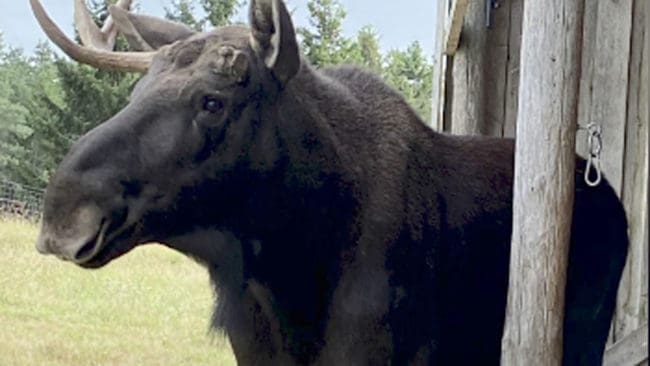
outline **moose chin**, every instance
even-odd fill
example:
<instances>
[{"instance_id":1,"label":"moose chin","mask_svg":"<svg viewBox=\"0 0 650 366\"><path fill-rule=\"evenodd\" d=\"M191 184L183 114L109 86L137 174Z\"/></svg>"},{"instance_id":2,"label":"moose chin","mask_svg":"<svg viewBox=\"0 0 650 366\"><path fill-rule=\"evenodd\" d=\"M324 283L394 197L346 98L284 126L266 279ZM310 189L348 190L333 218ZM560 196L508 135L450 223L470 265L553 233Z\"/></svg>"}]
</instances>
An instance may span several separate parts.
<instances>
[{"instance_id":1,"label":"moose chin","mask_svg":"<svg viewBox=\"0 0 650 366\"><path fill-rule=\"evenodd\" d=\"M382 365L386 364L499 365L507 294L512 214L514 140L509 139L451 136L431 131L399 94L370 72L349 66L316 69L302 56L289 12L282 0L251 0L248 26L227 26L199 33L181 24L128 12L130 0L110 7L111 25L102 31L95 26L81 0L76 0L77 28L84 47L70 40L48 17L38 0L30 0L36 18L49 38L73 59L95 67L144 73L121 111L80 138L61 162L47 188L38 250L86 268L100 268L140 244L159 242L194 258L208 269L219 299L213 324L229 337L239 365ZM564 328L563 365L600 365L628 247L626 216L620 202L607 182L591 188L582 181L585 163L577 156L576 187L567 279ZM133 52L113 52L114 36L122 32Z\"/></svg>"}]
</instances>

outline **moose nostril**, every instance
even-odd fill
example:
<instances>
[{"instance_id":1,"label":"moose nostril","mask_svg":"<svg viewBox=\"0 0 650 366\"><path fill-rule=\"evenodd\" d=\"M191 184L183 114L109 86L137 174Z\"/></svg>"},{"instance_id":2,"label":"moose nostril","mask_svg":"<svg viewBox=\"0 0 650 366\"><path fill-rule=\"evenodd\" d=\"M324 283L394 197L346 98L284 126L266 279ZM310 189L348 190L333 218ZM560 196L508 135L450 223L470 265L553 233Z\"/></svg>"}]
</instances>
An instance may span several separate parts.
<instances>
[{"instance_id":1,"label":"moose nostril","mask_svg":"<svg viewBox=\"0 0 650 366\"><path fill-rule=\"evenodd\" d=\"M139 196L142 190L142 185L140 182L134 181L121 181L121 184L124 190L123 193L123 197L126 198L131 197L135 197Z\"/></svg>"},{"instance_id":2,"label":"moose nostril","mask_svg":"<svg viewBox=\"0 0 650 366\"><path fill-rule=\"evenodd\" d=\"M43 254L49 254L53 253L51 243L52 245L52 240L41 235L37 240L37 242L35 246L38 253Z\"/></svg>"}]
</instances>

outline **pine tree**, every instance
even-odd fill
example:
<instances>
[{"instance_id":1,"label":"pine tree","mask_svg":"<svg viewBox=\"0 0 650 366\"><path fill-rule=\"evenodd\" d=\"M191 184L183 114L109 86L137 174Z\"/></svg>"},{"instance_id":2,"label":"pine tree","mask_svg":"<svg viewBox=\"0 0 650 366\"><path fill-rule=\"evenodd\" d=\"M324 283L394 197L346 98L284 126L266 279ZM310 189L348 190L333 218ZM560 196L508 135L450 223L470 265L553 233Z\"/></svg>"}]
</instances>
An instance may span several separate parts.
<instances>
[{"instance_id":1,"label":"pine tree","mask_svg":"<svg viewBox=\"0 0 650 366\"><path fill-rule=\"evenodd\" d=\"M373 27L369 26L365 26L357 33L356 41L352 43L353 47L349 50L350 54L347 59L358 65L363 66L376 73L381 73L383 65L378 35Z\"/></svg>"},{"instance_id":2,"label":"pine tree","mask_svg":"<svg viewBox=\"0 0 650 366\"><path fill-rule=\"evenodd\" d=\"M231 19L237 11L241 5L241 0L198 0L198 4L202 10L202 14L197 14L196 8L197 6L197 0L173 0L170 7L165 7L165 16L167 19L183 23L197 30L207 30L205 29L231 24Z\"/></svg>"},{"instance_id":3,"label":"pine tree","mask_svg":"<svg viewBox=\"0 0 650 366\"><path fill-rule=\"evenodd\" d=\"M310 0L307 4L310 17L310 27L299 28L298 32L302 38L302 49L311 63L317 67L321 67L346 63L359 65L383 76L385 80L403 94L406 99L420 115L423 119L428 120L431 114L432 62L426 58L420 44L415 42L408 46L405 51L393 50L384 57L381 53L377 33L371 26L362 27L355 38L348 38L344 36L342 26L346 13L341 4L336 0Z\"/></svg>"},{"instance_id":4,"label":"pine tree","mask_svg":"<svg viewBox=\"0 0 650 366\"><path fill-rule=\"evenodd\" d=\"M231 24L233 17L242 4L241 0L200 0L202 8L206 14L205 20L211 27L217 27Z\"/></svg>"},{"instance_id":5,"label":"pine tree","mask_svg":"<svg viewBox=\"0 0 650 366\"><path fill-rule=\"evenodd\" d=\"M183 23L198 31L202 29L203 25L203 21L201 19L197 19L194 14L195 10L195 6L194 1L190 0L173 0L171 3L171 7L165 7L165 18L174 21Z\"/></svg>"},{"instance_id":6,"label":"pine tree","mask_svg":"<svg viewBox=\"0 0 650 366\"><path fill-rule=\"evenodd\" d=\"M432 62L428 62L423 50L417 41L409 45L405 51L394 50L389 53L386 59L386 64L383 74L385 80L402 93L412 106L426 122L430 119L431 111L432 73L433 73Z\"/></svg>"},{"instance_id":7,"label":"pine tree","mask_svg":"<svg viewBox=\"0 0 650 366\"><path fill-rule=\"evenodd\" d=\"M303 51L312 64L316 66L325 66L338 64L353 61L354 57L349 57L354 47L351 41L343 36L342 24L346 16L346 12L340 3L336 0L310 0L307 4L308 11L310 15L310 28L302 27L298 28L298 33L302 38L302 47Z\"/></svg>"},{"instance_id":8,"label":"pine tree","mask_svg":"<svg viewBox=\"0 0 650 366\"><path fill-rule=\"evenodd\" d=\"M58 58L46 44L39 44L32 58L25 57L21 52L12 50L4 51L2 55L3 70L8 76L0 78L11 84L9 95L4 99L7 103L3 103L0 97L0 113L7 117L7 121L0 120L0 126L6 126L2 137L3 157L0 168L9 179L32 186L44 187L51 173L73 142L80 136L119 111L126 103L129 91L137 76L132 74L118 72L99 70ZM90 2L91 13L99 25L106 19L108 2ZM126 47L125 42L120 40L117 46L122 49Z\"/></svg>"}]
</instances>

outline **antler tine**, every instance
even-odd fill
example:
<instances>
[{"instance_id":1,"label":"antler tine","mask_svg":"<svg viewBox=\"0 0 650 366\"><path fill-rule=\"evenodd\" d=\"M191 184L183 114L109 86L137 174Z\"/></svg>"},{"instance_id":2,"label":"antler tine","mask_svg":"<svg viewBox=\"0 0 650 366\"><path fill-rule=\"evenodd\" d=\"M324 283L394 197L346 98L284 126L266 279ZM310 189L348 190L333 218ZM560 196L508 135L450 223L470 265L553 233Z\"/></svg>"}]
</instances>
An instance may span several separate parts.
<instances>
[{"instance_id":1,"label":"antler tine","mask_svg":"<svg viewBox=\"0 0 650 366\"><path fill-rule=\"evenodd\" d=\"M97 26L93 20L84 0L75 0L74 5L74 22L80 38L83 45L94 48L107 51L112 51L114 47L117 34L117 30L111 16L107 17L101 30ZM117 2L116 6L128 11L133 0L121 0Z\"/></svg>"},{"instance_id":2,"label":"antler tine","mask_svg":"<svg viewBox=\"0 0 650 366\"><path fill-rule=\"evenodd\" d=\"M33 12L39 24L48 37L71 58L81 63L87 64L98 68L140 72L146 72L150 64L155 52L113 52L103 49L91 48L83 47L68 38L52 20L44 10L39 0L30 0L30 4Z\"/></svg>"},{"instance_id":3,"label":"antler tine","mask_svg":"<svg viewBox=\"0 0 650 366\"><path fill-rule=\"evenodd\" d=\"M116 29L113 21L112 16L108 16L102 28L102 32L107 33L109 32L109 27L112 31L112 29ZM114 5L127 11L129 11L131 7L132 3L132 0L118 0Z\"/></svg>"}]
</instances>

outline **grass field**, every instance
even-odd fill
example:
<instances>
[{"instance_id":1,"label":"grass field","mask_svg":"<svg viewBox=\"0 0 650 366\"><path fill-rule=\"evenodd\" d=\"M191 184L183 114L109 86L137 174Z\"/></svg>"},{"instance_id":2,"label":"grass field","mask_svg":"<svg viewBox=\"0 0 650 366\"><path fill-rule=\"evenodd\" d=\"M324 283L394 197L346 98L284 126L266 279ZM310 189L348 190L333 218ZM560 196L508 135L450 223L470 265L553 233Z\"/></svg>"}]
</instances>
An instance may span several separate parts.
<instances>
[{"instance_id":1,"label":"grass field","mask_svg":"<svg viewBox=\"0 0 650 366\"><path fill-rule=\"evenodd\" d=\"M37 227L24 222L0 221L0 366L34 365L231 365L235 363L227 340L218 334L213 336L207 332L213 299L207 274L202 267L181 255L161 246L148 246L139 248L99 270L83 270L71 264L37 254L34 248Z\"/></svg>"}]
</instances>

